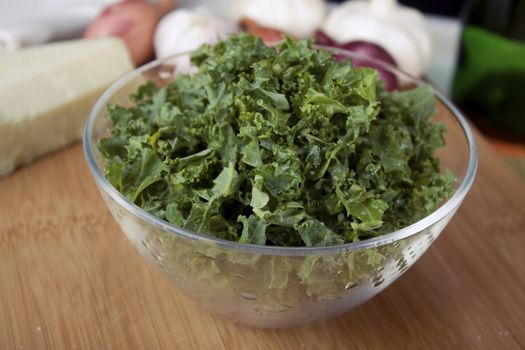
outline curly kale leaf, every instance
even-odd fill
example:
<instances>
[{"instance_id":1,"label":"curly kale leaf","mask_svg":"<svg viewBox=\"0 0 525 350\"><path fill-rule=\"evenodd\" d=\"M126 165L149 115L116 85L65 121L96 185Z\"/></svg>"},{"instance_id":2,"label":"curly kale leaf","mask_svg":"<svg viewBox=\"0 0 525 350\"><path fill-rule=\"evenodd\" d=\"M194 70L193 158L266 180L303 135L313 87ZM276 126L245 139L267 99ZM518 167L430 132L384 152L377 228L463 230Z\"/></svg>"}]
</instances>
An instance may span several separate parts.
<instances>
[{"instance_id":1,"label":"curly kale leaf","mask_svg":"<svg viewBox=\"0 0 525 350\"><path fill-rule=\"evenodd\" d=\"M99 148L105 160L105 173L109 181L131 201L161 218L181 227L219 238L262 245L293 246L325 246L357 241L383 234L410 224L427 215L452 193L452 176L441 174L434 150L444 144L444 126L429 122L434 114L435 101L432 91L425 86L401 92L387 93L377 81L377 72L366 68L353 68L350 62L336 62L328 52L314 49L310 41L285 40L275 48L266 47L260 40L248 35L238 35L212 46L202 46L191 57L198 70L194 75L180 75L168 87L160 88L151 83L142 86L132 98L134 104L128 108L110 104L107 112L113 124L111 136L100 141Z\"/></svg>"}]
</instances>

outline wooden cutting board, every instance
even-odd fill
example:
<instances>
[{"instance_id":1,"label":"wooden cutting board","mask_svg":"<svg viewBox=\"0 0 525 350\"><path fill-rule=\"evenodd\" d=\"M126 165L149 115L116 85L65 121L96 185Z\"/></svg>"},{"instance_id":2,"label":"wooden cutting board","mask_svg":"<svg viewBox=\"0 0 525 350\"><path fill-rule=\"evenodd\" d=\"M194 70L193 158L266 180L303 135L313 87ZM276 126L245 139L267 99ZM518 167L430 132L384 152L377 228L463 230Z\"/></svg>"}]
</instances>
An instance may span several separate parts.
<instances>
[{"instance_id":1,"label":"wooden cutting board","mask_svg":"<svg viewBox=\"0 0 525 350\"><path fill-rule=\"evenodd\" d=\"M455 217L437 241L413 268L377 297L345 315L305 328L265 331L226 323L202 310L173 287L137 253L121 232L105 207L85 164L81 147L77 144L51 155L0 180L0 349L338 349L525 349L525 187L479 136L480 157L479 173L471 192Z\"/></svg>"}]
</instances>

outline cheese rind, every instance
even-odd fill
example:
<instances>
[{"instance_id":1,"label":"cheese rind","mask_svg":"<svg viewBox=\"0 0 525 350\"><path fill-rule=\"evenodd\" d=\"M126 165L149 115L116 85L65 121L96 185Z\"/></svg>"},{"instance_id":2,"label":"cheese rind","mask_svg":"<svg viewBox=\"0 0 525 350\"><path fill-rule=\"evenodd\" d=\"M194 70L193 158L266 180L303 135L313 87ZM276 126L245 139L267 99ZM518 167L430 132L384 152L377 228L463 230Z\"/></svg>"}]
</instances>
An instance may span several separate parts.
<instances>
[{"instance_id":1,"label":"cheese rind","mask_svg":"<svg viewBox=\"0 0 525 350\"><path fill-rule=\"evenodd\" d=\"M103 91L118 78L133 69L127 49L120 39L112 38L93 40L80 40L46 45L0 55L0 176L10 173L16 166L26 163L43 154L64 146L81 137L84 122L92 106Z\"/></svg>"}]
</instances>

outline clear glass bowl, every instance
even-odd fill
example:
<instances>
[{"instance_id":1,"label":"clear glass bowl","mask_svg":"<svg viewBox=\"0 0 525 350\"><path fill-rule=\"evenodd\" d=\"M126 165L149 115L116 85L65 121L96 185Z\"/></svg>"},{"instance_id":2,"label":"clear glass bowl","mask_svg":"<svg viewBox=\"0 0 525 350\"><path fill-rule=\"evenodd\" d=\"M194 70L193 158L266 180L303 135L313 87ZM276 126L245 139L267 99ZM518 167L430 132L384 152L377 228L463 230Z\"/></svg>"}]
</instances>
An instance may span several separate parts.
<instances>
[{"instance_id":1,"label":"clear glass bowl","mask_svg":"<svg viewBox=\"0 0 525 350\"><path fill-rule=\"evenodd\" d=\"M123 231L139 252L158 268L178 289L210 311L232 321L258 327L283 327L306 324L343 313L364 302L383 290L415 263L439 235L458 209L473 182L477 166L477 151L472 133L463 115L440 93L435 90L437 113L434 120L447 125L446 146L437 152L443 168L451 170L458 180L455 194L427 217L405 228L373 239L342 245L316 248L259 246L220 240L182 229L157 218L131 203L104 178L104 164L96 146L100 139L109 135L110 122L106 117L106 105L110 103L129 104L128 96L149 79L162 87L181 74L180 63L187 59L188 53L160 61L152 62L123 77L105 92L93 107L85 128L84 149L89 167L107 205ZM423 82L380 62L373 62L395 74L400 82L400 89L411 89ZM354 58L357 54L338 50L338 54L344 54Z\"/></svg>"}]
</instances>

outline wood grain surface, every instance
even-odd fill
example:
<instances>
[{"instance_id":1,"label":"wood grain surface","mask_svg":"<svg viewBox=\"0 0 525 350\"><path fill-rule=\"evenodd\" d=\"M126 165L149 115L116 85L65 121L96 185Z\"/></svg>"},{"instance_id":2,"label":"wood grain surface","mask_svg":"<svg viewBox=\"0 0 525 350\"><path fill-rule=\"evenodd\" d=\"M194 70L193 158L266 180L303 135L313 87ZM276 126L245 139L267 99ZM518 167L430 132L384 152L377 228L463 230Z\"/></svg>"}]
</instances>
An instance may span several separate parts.
<instances>
[{"instance_id":1,"label":"wood grain surface","mask_svg":"<svg viewBox=\"0 0 525 350\"><path fill-rule=\"evenodd\" d=\"M85 164L81 147L77 144L47 157L0 180L0 349L377 349L524 349L525 342L525 187L479 136L480 166L474 187L455 217L434 245L407 273L378 296L347 314L306 328L264 331L226 323L202 310L173 287L137 253L121 232L105 207Z\"/></svg>"}]
</instances>

